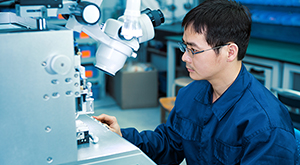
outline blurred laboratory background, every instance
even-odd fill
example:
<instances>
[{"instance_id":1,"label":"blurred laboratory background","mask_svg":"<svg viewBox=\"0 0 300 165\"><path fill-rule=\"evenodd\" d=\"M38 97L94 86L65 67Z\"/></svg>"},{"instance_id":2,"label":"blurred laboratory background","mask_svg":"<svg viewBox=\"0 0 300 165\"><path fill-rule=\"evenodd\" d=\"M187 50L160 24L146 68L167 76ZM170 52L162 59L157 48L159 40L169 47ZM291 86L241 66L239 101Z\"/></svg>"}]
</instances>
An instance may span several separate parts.
<instances>
[{"instance_id":1,"label":"blurred laboratory background","mask_svg":"<svg viewBox=\"0 0 300 165\"><path fill-rule=\"evenodd\" d=\"M178 49L177 42L180 41L183 31L181 24L182 19L188 11L202 2L201 0L143 0L141 4L141 9L146 8L159 9L164 13L165 19L165 23L155 28L155 35L154 39L142 44L137 54L137 58L128 58L125 67L113 77L104 74L93 66L95 51L97 47L97 43L86 39L81 39L79 33L78 39L82 52L89 52L87 56L82 56L82 62L86 67L86 71L90 77L89 80L93 83L95 102L99 101L110 100L113 104L99 104L99 108L96 107L96 113L106 113L114 115L124 122L120 122L122 127L133 126L142 130L147 127L140 127L148 116L151 122L146 122L153 130L162 120L160 110L163 105L159 100L160 98L176 96L177 91L191 81L185 68L185 64L181 60L181 53ZM263 1L255 0L238 0L238 2L248 7L252 15L253 22L250 43L244 63L247 68L258 80L275 93L275 89L279 88L300 91L300 4L299 0L267 0ZM127 2L123 0L114 0L104 1L102 6L103 12L103 21L111 17L116 18L123 14ZM117 109L113 112L108 109L113 107ZM131 125L125 122L130 122L135 121ZM124 116L128 112L129 116ZM140 113L141 117L136 116ZM110 107L107 105L115 105ZM134 116L129 120L130 116Z\"/></svg>"}]
</instances>

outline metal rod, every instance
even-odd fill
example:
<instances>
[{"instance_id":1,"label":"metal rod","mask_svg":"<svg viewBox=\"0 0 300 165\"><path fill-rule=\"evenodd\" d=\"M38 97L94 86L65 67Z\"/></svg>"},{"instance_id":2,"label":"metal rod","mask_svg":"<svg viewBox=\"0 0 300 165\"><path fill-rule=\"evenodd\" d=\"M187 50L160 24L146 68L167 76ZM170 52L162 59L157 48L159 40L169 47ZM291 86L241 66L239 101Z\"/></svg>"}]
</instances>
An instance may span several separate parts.
<instances>
[{"instance_id":1,"label":"metal rod","mask_svg":"<svg viewBox=\"0 0 300 165\"><path fill-rule=\"evenodd\" d=\"M37 19L37 29L40 30L46 30L47 28L46 19L44 18L41 18Z\"/></svg>"}]
</instances>

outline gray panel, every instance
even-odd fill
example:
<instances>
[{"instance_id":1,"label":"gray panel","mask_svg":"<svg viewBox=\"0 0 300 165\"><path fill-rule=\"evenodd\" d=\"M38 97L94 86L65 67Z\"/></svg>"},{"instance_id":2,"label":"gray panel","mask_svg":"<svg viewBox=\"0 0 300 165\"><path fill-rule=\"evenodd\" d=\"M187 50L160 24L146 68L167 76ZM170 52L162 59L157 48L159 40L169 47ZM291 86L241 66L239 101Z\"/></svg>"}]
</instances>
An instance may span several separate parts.
<instances>
[{"instance_id":1,"label":"gray panel","mask_svg":"<svg viewBox=\"0 0 300 165\"><path fill-rule=\"evenodd\" d=\"M80 80L74 78L75 72L74 68L69 69L65 75L48 73L45 69L49 64L43 63L55 55L61 55L70 59L72 63L74 55L72 31L36 31L0 34L0 71L1 75L0 88L1 88L0 99L1 112L0 119L0 126L1 134L5 136L7 141L0 141L1 153L0 162L6 164L48 164L48 161L55 163L62 163L72 161L77 159L77 148L75 134L75 99L74 92L81 90L74 87L74 83ZM66 78L71 78L73 82L69 83L64 82ZM67 96L66 91L72 91L73 95ZM54 97L56 93L60 96ZM57 83L53 83L55 79Z\"/></svg>"}]
</instances>

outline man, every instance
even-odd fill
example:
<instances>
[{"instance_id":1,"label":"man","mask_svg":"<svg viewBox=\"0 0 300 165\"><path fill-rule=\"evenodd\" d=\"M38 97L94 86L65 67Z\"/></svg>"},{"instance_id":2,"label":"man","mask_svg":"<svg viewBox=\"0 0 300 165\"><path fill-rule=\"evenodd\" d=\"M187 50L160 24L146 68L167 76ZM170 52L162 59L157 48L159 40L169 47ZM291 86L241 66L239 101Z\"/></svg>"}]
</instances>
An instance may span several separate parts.
<instances>
[{"instance_id":1,"label":"man","mask_svg":"<svg viewBox=\"0 0 300 165\"><path fill-rule=\"evenodd\" d=\"M115 118L107 115L101 115L95 118L109 125L110 129L137 146L158 164L179 164L185 157L187 164L277 164L281 165L294 164L296 145L292 123L287 110L282 103L248 72L241 61L245 55L250 36L251 26L251 17L249 11L243 6L229 0L214 0L205 2L188 12L183 21L184 32L180 48L184 53L182 57L191 78L196 80L179 91L175 102L175 106L171 112L166 124L161 124L153 131L144 131L140 133L136 130L131 128L121 130Z\"/></svg>"}]
</instances>

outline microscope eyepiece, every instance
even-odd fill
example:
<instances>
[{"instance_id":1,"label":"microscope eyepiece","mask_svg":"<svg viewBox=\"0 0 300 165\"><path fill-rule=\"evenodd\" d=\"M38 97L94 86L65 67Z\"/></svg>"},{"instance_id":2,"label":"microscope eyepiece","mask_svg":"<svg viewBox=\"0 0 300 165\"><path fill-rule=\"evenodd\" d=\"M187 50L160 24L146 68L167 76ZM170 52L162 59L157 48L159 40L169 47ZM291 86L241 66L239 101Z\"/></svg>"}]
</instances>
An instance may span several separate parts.
<instances>
[{"instance_id":1,"label":"microscope eyepiece","mask_svg":"<svg viewBox=\"0 0 300 165\"><path fill-rule=\"evenodd\" d=\"M150 19L154 27L160 26L161 24L165 22L165 19L163 14L161 10L157 9L159 10L152 10L148 8L144 10L140 13L144 14L148 14L147 15Z\"/></svg>"}]
</instances>

